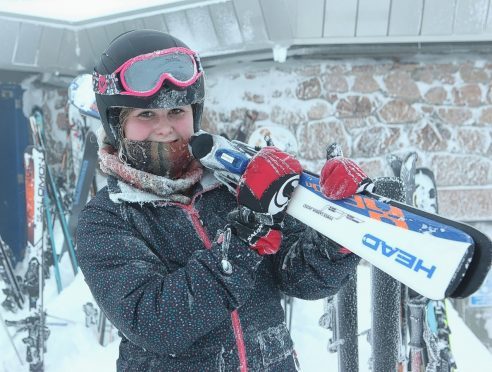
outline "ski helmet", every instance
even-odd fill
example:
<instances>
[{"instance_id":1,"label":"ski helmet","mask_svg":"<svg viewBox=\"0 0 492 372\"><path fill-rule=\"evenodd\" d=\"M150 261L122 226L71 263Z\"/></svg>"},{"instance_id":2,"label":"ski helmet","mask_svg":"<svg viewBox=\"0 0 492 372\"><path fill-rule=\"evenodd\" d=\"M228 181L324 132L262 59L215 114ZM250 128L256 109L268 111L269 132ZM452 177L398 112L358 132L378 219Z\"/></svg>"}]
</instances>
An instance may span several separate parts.
<instances>
[{"instance_id":1,"label":"ski helmet","mask_svg":"<svg viewBox=\"0 0 492 372\"><path fill-rule=\"evenodd\" d=\"M111 42L95 66L93 74L93 86L95 93L97 106L105 132L109 141L115 148L119 148L122 132L119 120L119 115L123 107L144 109L173 108L188 105L192 105L194 132L198 131L200 127L205 92L203 71L198 55L189 49L187 45L178 39L168 34L153 30L134 30L122 34Z\"/></svg>"}]
</instances>

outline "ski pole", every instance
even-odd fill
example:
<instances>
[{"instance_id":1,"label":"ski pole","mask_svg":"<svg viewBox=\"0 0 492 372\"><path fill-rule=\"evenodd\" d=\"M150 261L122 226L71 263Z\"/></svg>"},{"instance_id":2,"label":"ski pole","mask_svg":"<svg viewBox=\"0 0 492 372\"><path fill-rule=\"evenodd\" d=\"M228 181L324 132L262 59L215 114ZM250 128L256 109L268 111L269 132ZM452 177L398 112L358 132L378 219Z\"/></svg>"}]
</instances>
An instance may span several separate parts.
<instances>
[{"instance_id":1,"label":"ski pole","mask_svg":"<svg viewBox=\"0 0 492 372\"><path fill-rule=\"evenodd\" d=\"M45 193L45 197L43 199L45 207L45 211L47 222L48 232L51 243L52 252L54 264L56 281L58 293L62 292L62 285L59 266L58 261L58 256L56 250L55 240L54 238L52 221L51 214L49 210L50 204L49 197L47 193Z\"/></svg>"},{"instance_id":2,"label":"ski pole","mask_svg":"<svg viewBox=\"0 0 492 372\"><path fill-rule=\"evenodd\" d=\"M2 323L6 333L13 348L14 349L20 363L23 367L24 364L20 355L16 347L12 337L9 332L6 323L0 311L0 320Z\"/></svg>"}]
</instances>

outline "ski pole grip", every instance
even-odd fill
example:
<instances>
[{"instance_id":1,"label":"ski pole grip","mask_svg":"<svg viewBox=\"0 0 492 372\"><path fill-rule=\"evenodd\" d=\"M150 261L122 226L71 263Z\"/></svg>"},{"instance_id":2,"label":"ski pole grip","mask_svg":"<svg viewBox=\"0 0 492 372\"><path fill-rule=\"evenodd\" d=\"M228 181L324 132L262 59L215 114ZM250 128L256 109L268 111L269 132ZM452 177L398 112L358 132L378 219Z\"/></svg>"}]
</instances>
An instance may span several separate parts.
<instances>
[{"instance_id":1,"label":"ski pole grip","mask_svg":"<svg viewBox=\"0 0 492 372\"><path fill-rule=\"evenodd\" d=\"M201 131L191 137L189 142L189 146L192 154L195 159L200 160L207 155L211 153L214 143L212 135L205 132Z\"/></svg>"},{"instance_id":2,"label":"ski pole grip","mask_svg":"<svg viewBox=\"0 0 492 372\"><path fill-rule=\"evenodd\" d=\"M243 174L250 160L250 157L225 138L217 135L213 135L203 131L199 131L190 138L189 145L191 154L204 166L212 170L226 171L238 175Z\"/></svg>"}]
</instances>

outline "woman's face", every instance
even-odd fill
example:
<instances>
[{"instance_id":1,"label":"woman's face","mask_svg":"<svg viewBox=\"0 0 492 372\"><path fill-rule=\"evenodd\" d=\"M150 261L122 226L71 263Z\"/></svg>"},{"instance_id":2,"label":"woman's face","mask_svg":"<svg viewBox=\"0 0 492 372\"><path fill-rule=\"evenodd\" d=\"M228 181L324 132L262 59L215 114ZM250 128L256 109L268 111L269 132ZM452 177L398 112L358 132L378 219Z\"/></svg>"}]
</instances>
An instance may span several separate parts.
<instances>
[{"instance_id":1,"label":"woman's face","mask_svg":"<svg viewBox=\"0 0 492 372\"><path fill-rule=\"evenodd\" d=\"M136 141L150 141L166 143L172 143L181 140L187 142L194 132L193 127L193 115L191 105L169 109L133 109L129 114L124 123L124 134L126 139Z\"/></svg>"}]
</instances>

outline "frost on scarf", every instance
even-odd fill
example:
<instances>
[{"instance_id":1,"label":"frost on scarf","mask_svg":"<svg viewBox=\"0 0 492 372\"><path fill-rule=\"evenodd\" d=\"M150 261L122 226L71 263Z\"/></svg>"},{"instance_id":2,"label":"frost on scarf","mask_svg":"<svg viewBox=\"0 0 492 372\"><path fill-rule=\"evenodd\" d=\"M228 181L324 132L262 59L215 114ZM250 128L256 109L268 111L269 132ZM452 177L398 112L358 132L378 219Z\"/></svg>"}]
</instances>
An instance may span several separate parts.
<instances>
[{"instance_id":1,"label":"frost on scarf","mask_svg":"<svg viewBox=\"0 0 492 372\"><path fill-rule=\"evenodd\" d=\"M130 194L135 189L145 192L147 196L142 195L144 200L133 200L131 198L119 197L115 198L119 200L138 201L152 201L163 200L189 204L192 199L184 194L188 190L200 180L203 173L203 169L197 161L192 162L187 172L185 172L181 178L175 180L138 170L120 160L116 149L106 142L103 130L98 135L100 167L103 173L116 177L123 184L119 185L123 193Z\"/></svg>"}]
</instances>

